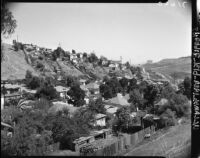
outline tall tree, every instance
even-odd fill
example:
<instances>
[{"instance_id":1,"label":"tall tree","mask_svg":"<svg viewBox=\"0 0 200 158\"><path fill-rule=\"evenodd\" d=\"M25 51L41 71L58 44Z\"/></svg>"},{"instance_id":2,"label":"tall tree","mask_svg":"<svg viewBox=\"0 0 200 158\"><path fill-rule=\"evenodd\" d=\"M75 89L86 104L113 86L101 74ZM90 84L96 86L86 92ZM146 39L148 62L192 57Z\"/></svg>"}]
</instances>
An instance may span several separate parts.
<instances>
[{"instance_id":1,"label":"tall tree","mask_svg":"<svg viewBox=\"0 0 200 158\"><path fill-rule=\"evenodd\" d=\"M139 109L143 108L144 101L143 100L142 96L139 91L138 89L135 89L129 93L130 97L129 101L131 104L131 108L130 106L131 110L132 111L136 111L137 108L141 108Z\"/></svg>"},{"instance_id":2,"label":"tall tree","mask_svg":"<svg viewBox=\"0 0 200 158\"><path fill-rule=\"evenodd\" d=\"M125 107L127 106L123 107L117 110L116 115L116 121L113 126L115 131L121 131L123 129L128 128L128 126L129 126L131 122L130 111L129 107Z\"/></svg>"},{"instance_id":3,"label":"tall tree","mask_svg":"<svg viewBox=\"0 0 200 158\"><path fill-rule=\"evenodd\" d=\"M128 86L128 82L129 82L127 78L123 77L123 78L119 80L119 82L123 90L123 94L125 95L126 90Z\"/></svg>"},{"instance_id":4,"label":"tall tree","mask_svg":"<svg viewBox=\"0 0 200 158\"><path fill-rule=\"evenodd\" d=\"M15 29L17 26L17 22L14 18L12 14L12 12L10 12L8 8L7 9L5 5L2 1L1 4L1 37L3 37L7 38L12 34L14 33ZM2 39L1 42L1 63L4 57L2 42Z\"/></svg>"},{"instance_id":5,"label":"tall tree","mask_svg":"<svg viewBox=\"0 0 200 158\"><path fill-rule=\"evenodd\" d=\"M8 37L10 35L14 33L14 31L17 26L17 21L15 20L13 15L12 12L10 12L8 8L7 9L4 3L1 3L1 35L5 36L3 37Z\"/></svg>"}]
</instances>

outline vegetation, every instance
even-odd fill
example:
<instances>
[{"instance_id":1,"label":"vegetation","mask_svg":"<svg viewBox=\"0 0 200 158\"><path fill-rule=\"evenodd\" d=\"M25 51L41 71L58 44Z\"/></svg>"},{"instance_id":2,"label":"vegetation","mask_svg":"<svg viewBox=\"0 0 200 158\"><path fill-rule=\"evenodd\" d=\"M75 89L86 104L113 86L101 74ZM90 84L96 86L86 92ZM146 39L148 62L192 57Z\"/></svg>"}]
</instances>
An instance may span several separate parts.
<instances>
[{"instance_id":1,"label":"vegetation","mask_svg":"<svg viewBox=\"0 0 200 158\"><path fill-rule=\"evenodd\" d=\"M127 127L131 124L130 111L129 107L123 107L119 109L118 109L116 113L116 119L113 125L113 129L115 132L120 131L125 128L129 128Z\"/></svg>"},{"instance_id":2,"label":"vegetation","mask_svg":"<svg viewBox=\"0 0 200 158\"><path fill-rule=\"evenodd\" d=\"M75 106L80 107L78 106L83 106L85 103L85 99L84 101L85 96L85 92L81 89L79 85L73 85L67 93L67 95L71 96L70 97L70 100L67 102L74 105Z\"/></svg>"},{"instance_id":3,"label":"vegetation","mask_svg":"<svg viewBox=\"0 0 200 158\"><path fill-rule=\"evenodd\" d=\"M129 101L131 104L130 109L131 107L131 112L136 111L137 108L142 109L144 109L144 101L141 94L138 89L135 89L129 93L130 97Z\"/></svg>"},{"instance_id":4,"label":"vegetation","mask_svg":"<svg viewBox=\"0 0 200 158\"><path fill-rule=\"evenodd\" d=\"M7 9L5 5L2 1L1 6L1 36L3 36L7 38L12 34L14 33L15 29L17 26L17 22L14 18L12 14L13 13L9 11L8 8ZM4 57L3 51L1 51L1 63ZM3 50L2 47L3 49L2 43L2 39L1 42L1 50Z\"/></svg>"},{"instance_id":5,"label":"vegetation","mask_svg":"<svg viewBox=\"0 0 200 158\"><path fill-rule=\"evenodd\" d=\"M191 78L187 77L186 77L183 82L179 84L179 92L186 96L187 96L188 99L191 100Z\"/></svg>"},{"instance_id":6,"label":"vegetation","mask_svg":"<svg viewBox=\"0 0 200 158\"><path fill-rule=\"evenodd\" d=\"M106 113L106 109L104 107L102 100L102 98L98 98L97 100L90 100L88 107L88 109L95 112L96 113L100 113L105 114Z\"/></svg>"}]
</instances>

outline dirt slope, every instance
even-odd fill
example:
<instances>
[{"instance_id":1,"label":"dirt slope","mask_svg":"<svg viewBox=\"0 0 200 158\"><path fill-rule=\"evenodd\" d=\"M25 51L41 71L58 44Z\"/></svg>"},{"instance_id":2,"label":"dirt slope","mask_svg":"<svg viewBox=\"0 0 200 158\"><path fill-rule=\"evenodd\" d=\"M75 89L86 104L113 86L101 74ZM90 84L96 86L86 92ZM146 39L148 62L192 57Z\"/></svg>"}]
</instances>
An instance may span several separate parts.
<instances>
[{"instance_id":1,"label":"dirt slope","mask_svg":"<svg viewBox=\"0 0 200 158\"><path fill-rule=\"evenodd\" d=\"M1 78L2 80L11 79L9 80L17 79L21 79L25 78L26 71L28 70L32 71L34 75L38 75L38 73L29 65L25 59L25 55L23 51L14 51L11 45L5 44L3 44L4 59L1 64Z\"/></svg>"}]
</instances>

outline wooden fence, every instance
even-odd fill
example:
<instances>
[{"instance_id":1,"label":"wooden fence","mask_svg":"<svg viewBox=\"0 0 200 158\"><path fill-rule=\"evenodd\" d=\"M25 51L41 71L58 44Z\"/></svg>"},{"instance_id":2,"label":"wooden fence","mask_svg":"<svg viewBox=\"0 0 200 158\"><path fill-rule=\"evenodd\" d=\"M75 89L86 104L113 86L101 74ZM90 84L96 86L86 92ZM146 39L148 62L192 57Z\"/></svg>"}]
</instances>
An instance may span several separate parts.
<instances>
[{"instance_id":1,"label":"wooden fence","mask_svg":"<svg viewBox=\"0 0 200 158\"><path fill-rule=\"evenodd\" d=\"M93 153L87 154L87 156L111 156L116 155L125 149L126 149L127 146L129 146L133 147L143 140L145 136L145 134L150 133L150 134L154 133L155 129L155 128L153 125L133 134L124 134L123 137L121 137L115 142L109 145L104 147L105 148L100 149Z\"/></svg>"}]
</instances>

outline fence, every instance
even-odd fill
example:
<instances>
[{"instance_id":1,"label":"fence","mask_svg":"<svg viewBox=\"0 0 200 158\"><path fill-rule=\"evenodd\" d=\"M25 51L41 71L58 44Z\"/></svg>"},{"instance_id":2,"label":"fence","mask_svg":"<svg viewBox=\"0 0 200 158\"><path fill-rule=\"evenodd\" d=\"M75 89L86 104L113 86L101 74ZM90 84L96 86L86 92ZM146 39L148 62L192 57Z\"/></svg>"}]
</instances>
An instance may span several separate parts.
<instances>
[{"instance_id":1,"label":"fence","mask_svg":"<svg viewBox=\"0 0 200 158\"><path fill-rule=\"evenodd\" d=\"M121 137L115 142L114 143L104 147L105 148L100 149L93 153L88 154L87 156L112 156L117 154L125 149L126 149L127 146L129 146L133 147L143 140L145 136L145 134L149 133L151 134L155 131L155 127L153 125L133 134L124 134L123 137Z\"/></svg>"}]
</instances>

